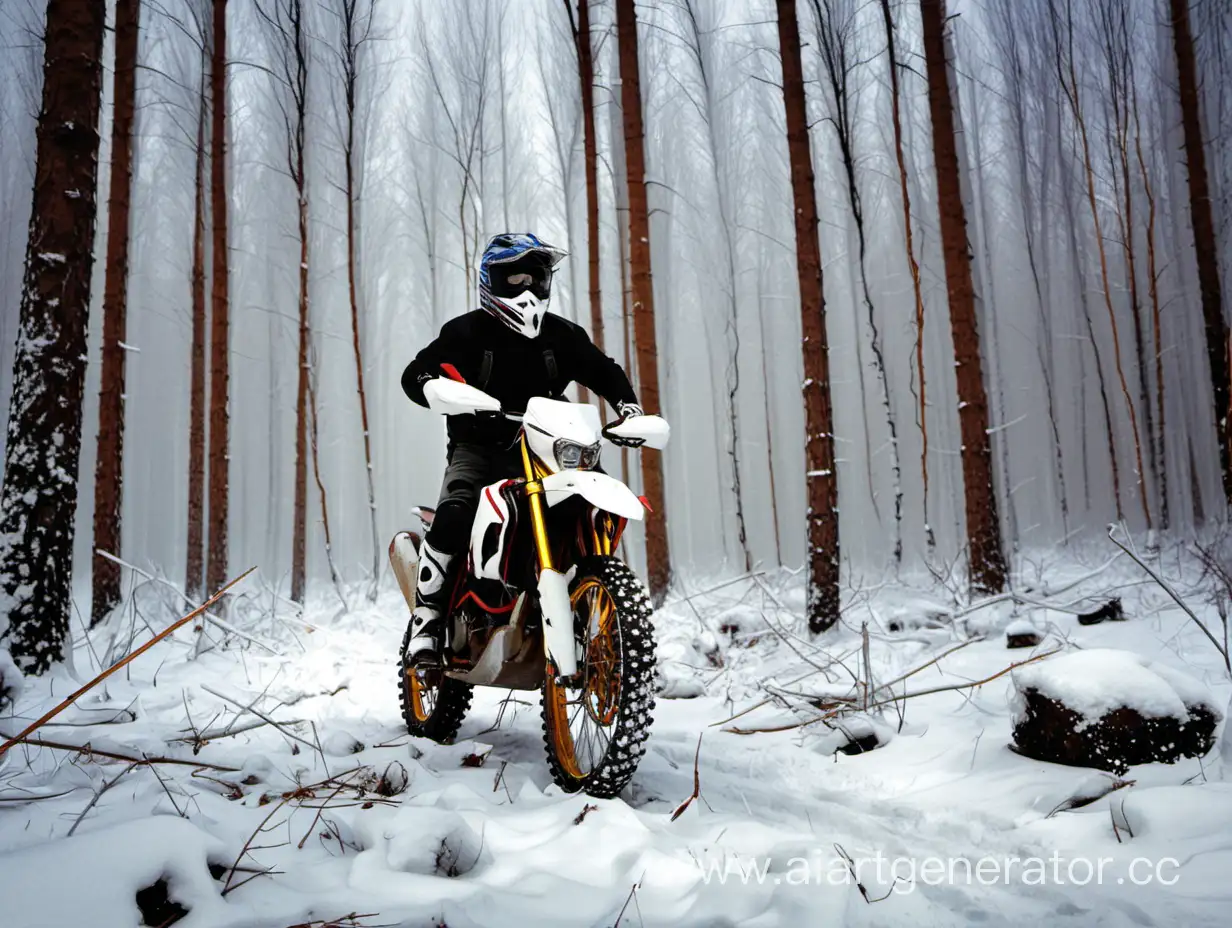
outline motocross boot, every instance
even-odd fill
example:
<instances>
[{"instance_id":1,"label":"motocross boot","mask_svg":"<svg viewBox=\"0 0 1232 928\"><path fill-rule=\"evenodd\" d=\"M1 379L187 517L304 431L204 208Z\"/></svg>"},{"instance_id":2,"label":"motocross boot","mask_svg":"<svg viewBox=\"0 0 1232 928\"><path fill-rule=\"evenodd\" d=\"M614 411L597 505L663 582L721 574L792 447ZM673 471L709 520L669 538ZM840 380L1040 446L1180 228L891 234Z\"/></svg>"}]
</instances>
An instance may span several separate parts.
<instances>
[{"instance_id":1,"label":"motocross boot","mask_svg":"<svg viewBox=\"0 0 1232 928\"><path fill-rule=\"evenodd\" d=\"M425 541L419 553L418 574L415 597L415 607L412 613L405 653L407 663L417 665L440 664L444 638L444 615L450 592L451 565L456 557L438 551Z\"/></svg>"}]
</instances>

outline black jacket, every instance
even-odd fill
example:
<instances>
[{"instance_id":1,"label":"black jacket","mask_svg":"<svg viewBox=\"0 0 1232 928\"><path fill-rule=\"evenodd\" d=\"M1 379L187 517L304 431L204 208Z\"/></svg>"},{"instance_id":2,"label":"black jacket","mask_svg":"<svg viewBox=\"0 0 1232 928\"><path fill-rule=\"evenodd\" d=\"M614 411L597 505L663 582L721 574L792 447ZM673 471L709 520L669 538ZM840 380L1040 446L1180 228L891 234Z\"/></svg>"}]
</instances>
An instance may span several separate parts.
<instances>
[{"instance_id":1,"label":"black jacket","mask_svg":"<svg viewBox=\"0 0 1232 928\"><path fill-rule=\"evenodd\" d=\"M423 388L427 381L444 375L442 364L451 364L468 383L498 399L506 411L523 412L530 397L560 398L568 385L575 381L595 392L616 408L620 403L637 403L636 396L624 369L595 346L583 328L553 313L545 314L539 335L533 340L515 332L483 310L475 310L445 323L436 339L420 351L402 373L401 384L406 395L419 405L427 406ZM458 415L448 417L448 431L451 441L506 446L512 442L518 430L517 424L503 419Z\"/></svg>"}]
</instances>

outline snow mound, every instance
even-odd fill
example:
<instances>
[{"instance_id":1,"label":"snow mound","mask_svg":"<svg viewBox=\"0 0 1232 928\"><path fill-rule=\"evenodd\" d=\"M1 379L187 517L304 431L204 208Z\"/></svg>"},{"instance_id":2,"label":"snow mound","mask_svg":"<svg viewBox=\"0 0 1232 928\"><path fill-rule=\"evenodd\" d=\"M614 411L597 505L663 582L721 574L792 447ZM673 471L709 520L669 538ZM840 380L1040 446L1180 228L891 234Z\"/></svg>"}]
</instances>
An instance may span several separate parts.
<instances>
[{"instance_id":1,"label":"snow mound","mask_svg":"<svg viewBox=\"0 0 1232 928\"><path fill-rule=\"evenodd\" d=\"M1020 668L1013 673L1015 692L1012 708L1015 723L1025 720L1026 704L1023 693L1033 690L1060 703L1086 719L1097 719L1118 708L1130 708L1147 718L1174 718L1185 721L1192 706L1205 707L1217 720L1223 717L1223 711L1200 682L1185 674L1131 652L1111 649L1090 649L1073 651Z\"/></svg>"},{"instance_id":2,"label":"snow mound","mask_svg":"<svg viewBox=\"0 0 1232 928\"><path fill-rule=\"evenodd\" d=\"M0 855L0 873L4 873L4 903L6 911L21 913L22 928L62 928L69 925L136 926L143 920L136 901L137 893L163 879L168 883L170 898L187 909L189 914L178 924L186 928L216 924L224 919L227 908L208 869L209 861L223 862L222 844L186 820L173 816L155 816Z\"/></svg>"},{"instance_id":3,"label":"snow mound","mask_svg":"<svg viewBox=\"0 0 1232 928\"><path fill-rule=\"evenodd\" d=\"M356 865L360 869L453 878L473 871L484 855L482 838L459 811L434 807L409 806L390 814L369 814L358 818L356 824L357 836L369 859Z\"/></svg>"}]
</instances>

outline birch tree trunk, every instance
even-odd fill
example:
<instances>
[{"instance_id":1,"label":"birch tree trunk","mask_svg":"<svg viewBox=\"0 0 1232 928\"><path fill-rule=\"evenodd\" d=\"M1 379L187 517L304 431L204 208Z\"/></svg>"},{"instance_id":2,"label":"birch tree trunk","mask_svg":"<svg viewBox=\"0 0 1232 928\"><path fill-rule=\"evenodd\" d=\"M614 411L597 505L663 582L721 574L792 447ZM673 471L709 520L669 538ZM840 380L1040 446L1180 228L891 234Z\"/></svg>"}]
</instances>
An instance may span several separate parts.
<instances>
[{"instance_id":1,"label":"birch tree trunk","mask_svg":"<svg viewBox=\"0 0 1232 928\"><path fill-rule=\"evenodd\" d=\"M116 0L114 87L114 112L108 218L109 224L103 304L103 328L95 486L91 626L102 620L120 600L120 566L97 552L120 555L122 519L125 352L134 122L139 31L140 0Z\"/></svg>"},{"instance_id":2,"label":"birch tree trunk","mask_svg":"<svg viewBox=\"0 0 1232 928\"><path fill-rule=\"evenodd\" d=\"M969 241L962 195L944 38L945 13L944 0L920 0L920 5L937 180L938 204L955 361L962 445L965 509L972 590L994 594L1006 586L1006 569L991 466L988 411L977 327Z\"/></svg>"},{"instance_id":3,"label":"birch tree trunk","mask_svg":"<svg viewBox=\"0 0 1232 928\"><path fill-rule=\"evenodd\" d=\"M804 382L802 390L805 409L808 553L809 575L806 610L810 631L818 634L834 625L840 616L838 503L824 299L813 166L811 156L795 0L776 0L788 147L795 214L796 258L800 297Z\"/></svg>"},{"instance_id":4,"label":"birch tree trunk","mask_svg":"<svg viewBox=\"0 0 1232 928\"><path fill-rule=\"evenodd\" d=\"M640 399L646 413L658 413L660 409L658 362L650 256L649 215L645 178L644 133L639 71L637 25L634 0L616 0L616 16L621 76L621 96L630 208L629 217L633 323L640 378ZM671 568L665 508L662 460L658 452L643 449L640 456L644 492L649 502L646 525L647 570L652 601L658 606L663 602L671 581Z\"/></svg>"},{"instance_id":5,"label":"birch tree trunk","mask_svg":"<svg viewBox=\"0 0 1232 928\"><path fill-rule=\"evenodd\" d=\"M0 497L0 582L7 619L3 640L23 673L44 674L62 656L70 628L72 566L94 237L105 4L72 0L49 0L46 17L42 103L37 126L37 154L10 410L3 491Z\"/></svg>"}]
</instances>

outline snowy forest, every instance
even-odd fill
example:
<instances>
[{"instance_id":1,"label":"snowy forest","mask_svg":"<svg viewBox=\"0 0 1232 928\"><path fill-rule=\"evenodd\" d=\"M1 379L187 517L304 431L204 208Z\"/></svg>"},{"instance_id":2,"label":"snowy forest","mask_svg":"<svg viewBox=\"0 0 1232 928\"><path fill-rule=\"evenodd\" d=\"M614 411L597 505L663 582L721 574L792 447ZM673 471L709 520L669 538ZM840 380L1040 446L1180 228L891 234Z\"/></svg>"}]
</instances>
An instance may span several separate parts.
<instances>
[{"instance_id":1,"label":"snowy forest","mask_svg":"<svg viewBox=\"0 0 1232 928\"><path fill-rule=\"evenodd\" d=\"M1077 926L1108 905L1107 924L1218 924L1232 823L1232 735L1216 734L1232 691L1227 619L1232 606L1232 299L1232 6L1216 0L0 0L0 409L7 411L0 530L0 854L0 886L25 925L142 924L369 926L380 924L804 924L968 923L1045 917ZM501 232L530 232L569 252L556 271L551 306L627 370L643 407L672 425L665 450L606 449L602 465L646 503L615 551L647 585L658 649L656 722L624 798L585 804L545 779L537 711L509 689L478 699L458 738L432 745L400 725L393 670L407 619L389 541L436 501L448 447L443 417L408 400L398 378L446 322L477 307L480 253ZM1018 884L902 893L902 874L855 879L861 851L975 856L1030 845L1074 855L1161 853L1180 837L1190 878L1174 886L1065 888L1034 896ZM702 860L793 855L781 842L838 860L850 883L790 896L786 887L712 882ZM1060 757L1059 737L1119 711L1154 729L1115 729L1083 757ZM45 871L71 867L87 876L82 903L52 899ZM558 838L541 846L513 816L535 808ZM504 889L526 872L553 901ZM594 870L574 869L594 841L607 844ZM115 842L145 846L100 865ZM568 396L615 413L580 385ZM1146 740L1178 755L1132 753Z\"/></svg>"}]
</instances>

